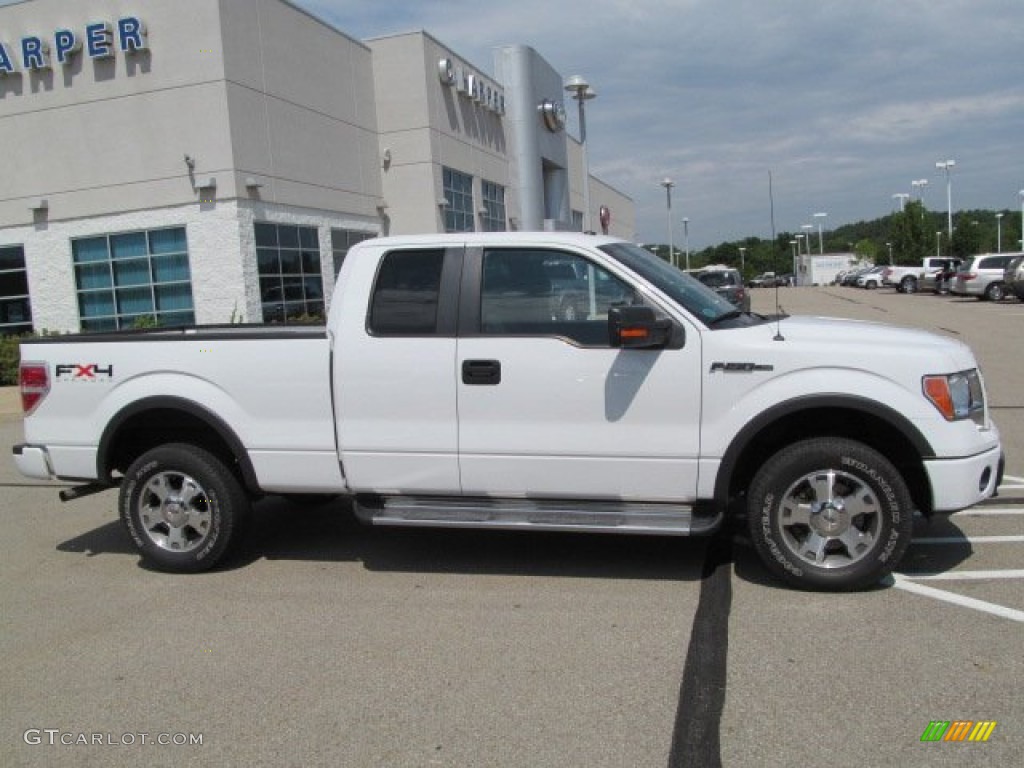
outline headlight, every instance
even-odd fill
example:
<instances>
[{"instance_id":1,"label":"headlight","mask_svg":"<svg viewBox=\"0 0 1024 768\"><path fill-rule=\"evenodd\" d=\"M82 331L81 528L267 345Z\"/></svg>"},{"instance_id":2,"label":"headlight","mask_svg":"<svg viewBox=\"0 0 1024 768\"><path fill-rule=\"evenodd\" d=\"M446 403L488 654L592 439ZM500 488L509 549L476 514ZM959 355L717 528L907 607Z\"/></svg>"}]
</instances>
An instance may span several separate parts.
<instances>
[{"instance_id":1,"label":"headlight","mask_svg":"<svg viewBox=\"0 0 1024 768\"><path fill-rule=\"evenodd\" d=\"M925 396L949 422L970 418L979 426L985 426L985 402L984 391L978 369L972 369L968 371L945 375L925 376L922 383Z\"/></svg>"}]
</instances>

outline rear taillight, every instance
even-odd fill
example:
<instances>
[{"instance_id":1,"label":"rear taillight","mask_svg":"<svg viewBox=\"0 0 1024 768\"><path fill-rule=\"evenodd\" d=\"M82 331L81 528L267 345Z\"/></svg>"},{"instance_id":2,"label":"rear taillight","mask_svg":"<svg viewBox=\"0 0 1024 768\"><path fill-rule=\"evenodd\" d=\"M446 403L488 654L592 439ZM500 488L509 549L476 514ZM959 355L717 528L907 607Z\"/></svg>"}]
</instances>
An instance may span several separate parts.
<instances>
[{"instance_id":1,"label":"rear taillight","mask_svg":"<svg viewBox=\"0 0 1024 768\"><path fill-rule=\"evenodd\" d=\"M26 361L20 363L19 372L19 385L24 415L27 415L34 410L48 393L50 388L47 363Z\"/></svg>"}]
</instances>

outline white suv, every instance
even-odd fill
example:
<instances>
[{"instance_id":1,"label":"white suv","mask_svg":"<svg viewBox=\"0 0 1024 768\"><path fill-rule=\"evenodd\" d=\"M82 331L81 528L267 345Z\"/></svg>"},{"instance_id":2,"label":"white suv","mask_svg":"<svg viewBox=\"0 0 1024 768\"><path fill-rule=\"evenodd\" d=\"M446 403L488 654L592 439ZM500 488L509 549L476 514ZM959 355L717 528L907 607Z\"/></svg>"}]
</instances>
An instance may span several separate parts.
<instances>
[{"instance_id":1,"label":"white suv","mask_svg":"<svg viewBox=\"0 0 1024 768\"><path fill-rule=\"evenodd\" d=\"M951 292L956 295L971 296L994 301L999 301L1007 295L1007 289L1004 280L1004 272L1010 261L1020 253L1008 254L983 254L973 257L962 266L956 275L951 287Z\"/></svg>"}]
</instances>

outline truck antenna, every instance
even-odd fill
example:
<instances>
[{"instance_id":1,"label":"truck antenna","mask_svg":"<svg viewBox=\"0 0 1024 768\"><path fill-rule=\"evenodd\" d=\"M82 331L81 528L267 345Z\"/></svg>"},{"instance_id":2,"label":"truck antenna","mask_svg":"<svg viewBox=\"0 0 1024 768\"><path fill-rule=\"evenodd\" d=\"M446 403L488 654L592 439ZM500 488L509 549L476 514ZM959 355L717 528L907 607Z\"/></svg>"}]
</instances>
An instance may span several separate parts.
<instances>
[{"instance_id":1,"label":"truck antenna","mask_svg":"<svg viewBox=\"0 0 1024 768\"><path fill-rule=\"evenodd\" d=\"M774 216L774 204L772 178L771 170L769 168L768 173L768 181L770 208L772 260L774 274L776 311L776 334L772 339L776 341L786 341L781 332L781 319L782 309L779 300L779 284L778 247Z\"/></svg>"}]
</instances>

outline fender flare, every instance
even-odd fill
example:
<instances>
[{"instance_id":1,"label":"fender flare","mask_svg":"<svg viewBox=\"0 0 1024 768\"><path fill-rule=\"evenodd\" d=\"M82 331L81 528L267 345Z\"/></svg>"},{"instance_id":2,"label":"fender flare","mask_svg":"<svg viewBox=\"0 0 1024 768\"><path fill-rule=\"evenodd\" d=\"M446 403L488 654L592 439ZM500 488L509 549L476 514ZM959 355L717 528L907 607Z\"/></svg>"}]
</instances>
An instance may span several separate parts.
<instances>
[{"instance_id":1,"label":"fender flare","mask_svg":"<svg viewBox=\"0 0 1024 768\"><path fill-rule=\"evenodd\" d=\"M894 427L913 447L921 459L933 458L936 454L927 439L913 423L899 412L874 400L853 395L828 394L803 396L779 403L758 414L744 425L734 437L724 454L715 480L714 497L719 504L728 504L729 489L739 458L754 439L772 424L786 417L803 411L819 409L837 409L857 411L879 418Z\"/></svg>"},{"instance_id":2,"label":"fender flare","mask_svg":"<svg viewBox=\"0 0 1024 768\"><path fill-rule=\"evenodd\" d=\"M96 459L97 465L97 477L103 482L108 482L110 476L109 453L120 428L130 419L146 411L161 410L171 410L184 412L202 422L217 434L227 445L237 461L245 485L250 491L261 492L254 468L244 445L233 429L218 415L191 400L172 396L153 396L138 400L127 405L115 414L104 429L99 442Z\"/></svg>"}]
</instances>

